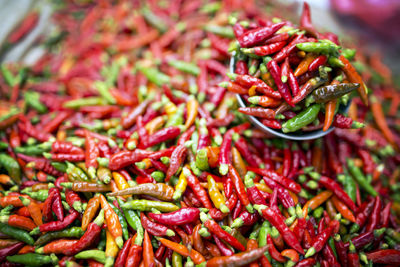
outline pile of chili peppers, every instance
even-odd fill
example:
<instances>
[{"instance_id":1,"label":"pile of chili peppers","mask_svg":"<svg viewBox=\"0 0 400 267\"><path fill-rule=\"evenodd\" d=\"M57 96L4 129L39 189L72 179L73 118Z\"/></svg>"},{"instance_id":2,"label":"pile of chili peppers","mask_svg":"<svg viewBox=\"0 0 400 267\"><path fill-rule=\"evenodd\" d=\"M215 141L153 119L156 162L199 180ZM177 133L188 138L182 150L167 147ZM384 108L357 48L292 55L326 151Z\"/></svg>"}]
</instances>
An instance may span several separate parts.
<instances>
[{"instance_id":1,"label":"pile of chili peppers","mask_svg":"<svg viewBox=\"0 0 400 267\"><path fill-rule=\"evenodd\" d=\"M235 54L234 73L228 73L231 82L222 83L228 90L241 95L249 106L238 109L242 113L257 117L265 126L275 129L280 129L285 133L299 131L311 131L319 129L327 131L332 125L339 128L361 128L363 124L345 117L346 108L339 108L348 106L353 91L357 91L363 102L368 103L368 90L361 77L350 61L354 58L355 50L340 48L337 36L331 33L321 33L315 30L311 22L309 6L305 4L299 27L276 18L271 21L261 21L255 22L241 21L234 24L233 28L237 43L229 48Z\"/></svg>"},{"instance_id":2,"label":"pile of chili peppers","mask_svg":"<svg viewBox=\"0 0 400 267\"><path fill-rule=\"evenodd\" d=\"M48 51L34 66L1 65L0 170L0 266L42 265L83 266L345 266L399 265L400 261L400 191L399 114L400 94L391 81L391 73L376 54L372 55L358 49L354 66L374 93L369 96L369 105L357 96L352 99L347 118L334 119L351 126L355 120L366 124L362 129L337 129L323 138L311 141L293 142L274 138L252 127L238 108L233 92L238 93L242 85L230 81L226 75L230 49L235 46L236 21L249 21L247 28L252 28L252 20L270 29L276 19L259 9L261 3L230 1L204 3L200 1L149 1L144 5L134 1L100 1L96 4L70 1L53 14L59 28L47 43ZM301 25L308 34L323 39L312 27L306 5ZM264 63L254 67L252 59L250 67L260 72Z\"/></svg>"}]
</instances>

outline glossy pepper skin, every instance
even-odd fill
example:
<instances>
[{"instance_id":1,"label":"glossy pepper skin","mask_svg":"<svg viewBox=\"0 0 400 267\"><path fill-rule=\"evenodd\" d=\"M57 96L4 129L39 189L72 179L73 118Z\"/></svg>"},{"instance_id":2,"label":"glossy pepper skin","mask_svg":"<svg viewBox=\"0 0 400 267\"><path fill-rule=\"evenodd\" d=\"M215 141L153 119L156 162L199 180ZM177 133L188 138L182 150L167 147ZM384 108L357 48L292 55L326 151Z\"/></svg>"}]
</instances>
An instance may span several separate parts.
<instances>
[{"instance_id":1,"label":"glossy pepper skin","mask_svg":"<svg viewBox=\"0 0 400 267\"><path fill-rule=\"evenodd\" d=\"M354 83L342 83L338 84L328 85L320 87L312 92L312 95L316 103L322 103L335 99L339 98L344 95L350 92L359 88L360 84Z\"/></svg>"},{"instance_id":2,"label":"glossy pepper skin","mask_svg":"<svg viewBox=\"0 0 400 267\"><path fill-rule=\"evenodd\" d=\"M286 23L283 22L272 25L271 27L265 27L248 31L239 36L238 40L241 47L250 47L258 44L264 41L274 34L277 31L285 25L285 24Z\"/></svg>"},{"instance_id":3,"label":"glossy pepper skin","mask_svg":"<svg viewBox=\"0 0 400 267\"><path fill-rule=\"evenodd\" d=\"M314 104L303 111L301 112L293 118L289 120L282 125L282 131L286 133L289 132L293 132L298 130L306 126L311 123L316 119L321 107L319 104Z\"/></svg>"},{"instance_id":4,"label":"glossy pepper skin","mask_svg":"<svg viewBox=\"0 0 400 267\"><path fill-rule=\"evenodd\" d=\"M190 207L186 208L182 208L177 211L168 213L163 213L159 214L153 213L148 213L148 216L158 222L165 225L181 225L190 223L194 222L199 219L200 213L199 209Z\"/></svg>"}]
</instances>

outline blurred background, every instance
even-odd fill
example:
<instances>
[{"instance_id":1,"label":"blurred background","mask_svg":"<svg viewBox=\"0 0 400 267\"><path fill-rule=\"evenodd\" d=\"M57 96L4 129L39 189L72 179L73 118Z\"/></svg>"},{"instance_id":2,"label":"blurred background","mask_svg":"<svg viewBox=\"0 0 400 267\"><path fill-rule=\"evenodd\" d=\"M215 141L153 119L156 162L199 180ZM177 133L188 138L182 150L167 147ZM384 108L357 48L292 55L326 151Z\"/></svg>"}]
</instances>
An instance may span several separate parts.
<instances>
[{"instance_id":1,"label":"blurred background","mask_svg":"<svg viewBox=\"0 0 400 267\"><path fill-rule=\"evenodd\" d=\"M310 5L313 23L318 28L336 33L345 43L363 47L373 53L381 54L385 63L391 67L396 84L400 84L400 37L399 33L400 23L400 0L307 0ZM53 25L50 18L54 4L61 1L31 0L0 0L0 16L2 20L2 27L0 27L0 62L20 61L30 65L44 53L44 48L41 42L43 36L51 32ZM267 1L260 1L260 7L277 16L294 19L296 23L302 9L303 1L295 0L287 0ZM11 47L7 47L6 40L13 30L32 9L38 11L40 15L38 19L36 28L19 42ZM278 9L282 4L283 8Z\"/></svg>"}]
</instances>

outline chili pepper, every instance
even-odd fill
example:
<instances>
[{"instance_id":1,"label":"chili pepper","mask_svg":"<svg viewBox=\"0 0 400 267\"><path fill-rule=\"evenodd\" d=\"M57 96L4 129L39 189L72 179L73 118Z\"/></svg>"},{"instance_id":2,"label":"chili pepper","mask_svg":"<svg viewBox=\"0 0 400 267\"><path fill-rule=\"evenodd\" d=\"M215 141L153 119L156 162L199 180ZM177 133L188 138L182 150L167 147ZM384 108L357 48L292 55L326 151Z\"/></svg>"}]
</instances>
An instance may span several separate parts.
<instances>
[{"instance_id":1,"label":"chili pepper","mask_svg":"<svg viewBox=\"0 0 400 267\"><path fill-rule=\"evenodd\" d=\"M320 105L318 104L314 104L303 111L301 112L293 118L282 124L282 131L286 133L289 132L293 132L298 130L309 124L315 120L320 110Z\"/></svg>"},{"instance_id":2,"label":"chili pepper","mask_svg":"<svg viewBox=\"0 0 400 267\"><path fill-rule=\"evenodd\" d=\"M379 250L372 252L366 254L368 259L369 260L370 260L375 264L386 264L390 265L393 264L397 264L399 260L400 256L400 255L397 250L392 249L388 249L382 250L384 249L380 250Z\"/></svg>"},{"instance_id":3,"label":"chili pepper","mask_svg":"<svg viewBox=\"0 0 400 267\"><path fill-rule=\"evenodd\" d=\"M123 237L126 241L129 237L129 234L127 221L126 220L124 216L119 208L118 203L115 199L114 202L114 204L110 203L109 204L117 215L120 223L121 225Z\"/></svg>"},{"instance_id":4,"label":"chili pepper","mask_svg":"<svg viewBox=\"0 0 400 267\"><path fill-rule=\"evenodd\" d=\"M282 263L287 261L286 258L281 255L281 254L275 247L271 237L269 233L267 236L268 251L272 258L277 261Z\"/></svg>"},{"instance_id":5,"label":"chili pepper","mask_svg":"<svg viewBox=\"0 0 400 267\"><path fill-rule=\"evenodd\" d=\"M320 55L311 62L308 67L308 71L314 71L318 70L318 68L326 63L328 59L326 55Z\"/></svg>"},{"instance_id":6,"label":"chili pepper","mask_svg":"<svg viewBox=\"0 0 400 267\"><path fill-rule=\"evenodd\" d=\"M156 223L151 221L145 216L143 212L142 211L140 216L142 225L145 229L145 230L150 232L153 235L158 236L162 236L166 235L167 236L171 236L175 235L173 231L165 226L161 224Z\"/></svg>"},{"instance_id":7,"label":"chili pepper","mask_svg":"<svg viewBox=\"0 0 400 267\"><path fill-rule=\"evenodd\" d=\"M238 265L246 265L260 258L267 251L268 247L269 246L264 246L259 248L258 248L251 251L242 252L231 256L223 256L215 257L207 261L206 266L209 267L219 266Z\"/></svg>"},{"instance_id":8,"label":"chili pepper","mask_svg":"<svg viewBox=\"0 0 400 267\"><path fill-rule=\"evenodd\" d=\"M342 69L346 76L349 81L353 83L357 83L361 86L358 88L358 92L362 100L365 105L368 105L368 100L367 93L368 95L368 90L362 79L350 62L342 55L340 55L339 59L344 65Z\"/></svg>"},{"instance_id":9,"label":"chili pepper","mask_svg":"<svg viewBox=\"0 0 400 267\"><path fill-rule=\"evenodd\" d=\"M171 176L174 175L179 168L186 155L187 148L186 147L183 143L182 145L177 146L172 154L170 159L170 163L166 176L166 181L168 182Z\"/></svg>"},{"instance_id":10,"label":"chili pepper","mask_svg":"<svg viewBox=\"0 0 400 267\"><path fill-rule=\"evenodd\" d=\"M26 198L20 197L21 200L24 205L25 206L27 207L30 214L33 220L37 226L41 226L43 223L42 218L42 214L40 206L38 204L31 200Z\"/></svg>"},{"instance_id":11,"label":"chili pepper","mask_svg":"<svg viewBox=\"0 0 400 267\"><path fill-rule=\"evenodd\" d=\"M29 253L25 254L9 256L6 258L8 262L14 263L32 266L40 266L48 264L56 264L58 260L56 256L54 254L50 256L37 254L35 253Z\"/></svg>"},{"instance_id":12,"label":"chili pepper","mask_svg":"<svg viewBox=\"0 0 400 267\"><path fill-rule=\"evenodd\" d=\"M358 253L355 250L354 244L350 243L349 252L347 257L348 261L348 266L358 266L360 265Z\"/></svg>"},{"instance_id":13,"label":"chili pepper","mask_svg":"<svg viewBox=\"0 0 400 267\"><path fill-rule=\"evenodd\" d=\"M250 213L253 213L254 211L249 199L246 193L245 187L236 169L230 164L228 166L229 172L229 176L231 180L232 180L235 187L236 192L237 191L240 202L243 204Z\"/></svg>"},{"instance_id":14,"label":"chili pepper","mask_svg":"<svg viewBox=\"0 0 400 267\"><path fill-rule=\"evenodd\" d=\"M82 217L82 230L86 230L87 227L91 221L94 217L98 210L100 206L100 200L98 196L97 195L92 198L89 201Z\"/></svg>"},{"instance_id":15,"label":"chili pepper","mask_svg":"<svg viewBox=\"0 0 400 267\"><path fill-rule=\"evenodd\" d=\"M213 238L219 251L220 251L222 255L226 256L230 256L234 255L234 253L232 249L218 238L216 235L213 235Z\"/></svg>"},{"instance_id":16,"label":"chili pepper","mask_svg":"<svg viewBox=\"0 0 400 267\"><path fill-rule=\"evenodd\" d=\"M93 222L89 224L88 228L84 234L74 246L66 247L64 251L65 256L66 255L74 255L86 248L92 245L99 236L101 231L101 226L103 225L104 219L104 210L100 210L99 214ZM64 220L68 219L66 217Z\"/></svg>"},{"instance_id":17,"label":"chili pepper","mask_svg":"<svg viewBox=\"0 0 400 267\"><path fill-rule=\"evenodd\" d=\"M254 116L262 118L272 119L275 117L275 113L274 110L257 107L242 107L238 109L240 110L239 111L247 115Z\"/></svg>"},{"instance_id":18,"label":"chili pepper","mask_svg":"<svg viewBox=\"0 0 400 267\"><path fill-rule=\"evenodd\" d=\"M0 162L1 162L3 167L7 170L8 174L15 183L20 184L21 182L21 171L20 166L16 160L12 157L6 154L2 153L0 155Z\"/></svg>"},{"instance_id":19,"label":"chili pepper","mask_svg":"<svg viewBox=\"0 0 400 267\"><path fill-rule=\"evenodd\" d=\"M206 208L211 209L212 205L207 193L203 187L201 187L200 183L196 176L194 176L190 170L186 167L184 167L182 172L183 172L187 180L188 185L193 191L196 196L202 203Z\"/></svg>"},{"instance_id":20,"label":"chili pepper","mask_svg":"<svg viewBox=\"0 0 400 267\"><path fill-rule=\"evenodd\" d=\"M252 30L247 31L241 35L238 39L238 41L241 47L251 47L255 45L259 44L266 40L270 37L277 31L285 25L285 24L286 23L283 22L272 25L271 27L263 27Z\"/></svg>"},{"instance_id":21,"label":"chili pepper","mask_svg":"<svg viewBox=\"0 0 400 267\"><path fill-rule=\"evenodd\" d=\"M25 231L21 229L16 228L3 223L0 223L0 232L17 240L21 241L30 245L33 245L34 241L32 237Z\"/></svg>"},{"instance_id":22,"label":"chili pepper","mask_svg":"<svg viewBox=\"0 0 400 267\"><path fill-rule=\"evenodd\" d=\"M70 246L74 246L78 241L79 240L62 239L58 239L47 244L43 247L36 249L35 253L45 254L49 254L53 253L58 254L62 254L65 248L66 247Z\"/></svg>"},{"instance_id":23,"label":"chili pepper","mask_svg":"<svg viewBox=\"0 0 400 267\"><path fill-rule=\"evenodd\" d=\"M123 244L122 233L122 228L118 216L107 201L104 196L100 194L99 196L100 200L100 204L103 211L104 209L104 216L107 223L107 227L113 236L119 248L122 248Z\"/></svg>"},{"instance_id":24,"label":"chili pepper","mask_svg":"<svg viewBox=\"0 0 400 267\"><path fill-rule=\"evenodd\" d=\"M172 126L165 128L158 131L152 135L148 136L145 136L141 141L139 145L140 148L144 148L151 147L162 142L167 141L167 140L176 138L180 133L180 128L176 126Z\"/></svg>"},{"instance_id":25,"label":"chili pepper","mask_svg":"<svg viewBox=\"0 0 400 267\"><path fill-rule=\"evenodd\" d=\"M34 222L30 219L23 216L15 215L0 215L0 222L8 225L29 231L33 230L36 226Z\"/></svg>"},{"instance_id":26,"label":"chili pepper","mask_svg":"<svg viewBox=\"0 0 400 267\"><path fill-rule=\"evenodd\" d=\"M50 232L45 233L45 234L40 236L35 242L35 246L40 246L50 242L51 241L56 239L67 238L79 238L84 234L84 230L79 227L71 227L60 231Z\"/></svg>"},{"instance_id":27,"label":"chili pepper","mask_svg":"<svg viewBox=\"0 0 400 267\"><path fill-rule=\"evenodd\" d=\"M359 168L354 165L354 161L350 159L348 159L347 162L348 167L350 172L360 187L361 187L371 195L375 197L376 195L377 197L377 193L375 190L371 185L366 179L364 175Z\"/></svg>"},{"instance_id":28,"label":"chili pepper","mask_svg":"<svg viewBox=\"0 0 400 267\"><path fill-rule=\"evenodd\" d=\"M338 210L343 217L351 221L351 222L355 222L356 221L354 216L352 212L348 208L348 207L335 196L333 196L332 199L331 199L337 211Z\"/></svg>"},{"instance_id":29,"label":"chili pepper","mask_svg":"<svg viewBox=\"0 0 400 267\"><path fill-rule=\"evenodd\" d=\"M220 209L223 213L227 213L229 212L229 208L225 205L225 201L217 186L217 184L213 178L209 175L207 176L208 186L208 192L211 199L216 208Z\"/></svg>"},{"instance_id":30,"label":"chili pepper","mask_svg":"<svg viewBox=\"0 0 400 267\"><path fill-rule=\"evenodd\" d=\"M114 263L114 266L119 267L123 267L127 261L127 259L129 254L130 246L131 248L132 237L125 242L123 248L119 251Z\"/></svg>"},{"instance_id":31,"label":"chili pepper","mask_svg":"<svg viewBox=\"0 0 400 267\"><path fill-rule=\"evenodd\" d=\"M71 190L66 190L65 194L66 198L66 200L69 206L73 208L80 213L83 211L82 208L82 203L81 199L78 194Z\"/></svg>"},{"instance_id":32,"label":"chili pepper","mask_svg":"<svg viewBox=\"0 0 400 267\"><path fill-rule=\"evenodd\" d=\"M47 223L41 225L29 233L33 235L36 234L38 234L40 232L60 231L64 229L75 221L76 218L78 218L79 214L77 211L73 210L69 215L65 217L63 221L54 221Z\"/></svg>"},{"instance_id":33,"label":"chili pepper","mask_svg":"<svg viewBox=\"0 0 400 267\"><path fill-rule=\"evenodd\" d=\"M272 210L272 209L262 205L255 205L255 207L263 217L267 220L275 227L276 227L279 232L282 236L286 243L291 247L303 255L304 253L299 242L294 234L286 225L282 218L278 215L276 211Z\"/></svg>"},{"instance_id":34,"label":"chili pepper","mask_svg":"<svg viewBox=\"0 0 400 267\"><path fill-rule=\"evenodd\" d=\"M284 187L296 193L300 193L301 189L300 185L294 181L283 176L274 171L265 169L255 168L249 166L247 169L250 171L254 172L257 174L268 177L270 179L280 184Z\"/></svg>"},{"instance_id":35,"label":"chili pepper","mask_svg":"<svg viewBox=\"0 0 400 267\"><path fill-rule=\"evenodd\" d=\"M380 223L381 211L381 199L378 195L376 198L375 196L375 202L372 211L365 229L367 231L371 231L375 229L379 224Z\"/></svg>"},{"instance_id":36,"label":"chili pepper","mask_svg":"<svg viewBox=\"0 0 400 267\"><path fill-rule=\"evenodd\" d=\"M151 183L144 183L146 184L135 185L137 186L127 188L127 189L120 190L116 192L107 194L110 196L116 196L136 194L143 194L148 195L164 200L168 201L172 200L173 192L174 194L174 189L171 187L163 183L159 183L155 184Z\"/></svg>"},{"instance_id":37,"label":"chili pepper","mask_svg":"<svg viewBox=\"0 0 400 267\"><path fill-rule=\"evenodd\" d=\"M190 251L183 245L176 243L164 238L160 238L160 240L159 241L165 246L185 257L190 257L192 261L196 264L199 264L205 261L205 259L200 253L193 249Z\"/></svg>"},{"instance_id":38,"label":"chili pepper","mask_svg":"<svg viewBox=\"0 0 400 267\"><path fill-rule=\"evenodd\" d=\"M309 70L310 67L312 62L317 58L315 54L311 53L307 53L305 57L298 65L295 71L294 70L294 75L297 77L305 73ZM301 45L299 46L304 45L308 43L303 43L298 45ZM299 47L297 44L296 46Z\"/></svg>"},{"instance_id":39,"label":"chili pepper","mask_svg":"<svg viewBox=\"0 0 400 267\"><path fill-rule=\"evenodd\" d=\"M261 46L259 46L251 48L245 48L241 49L242 52L246 54L254 54L258 56L264 56L269 55L275 53L279 51L285 46L286 42L284 41L279 41L273 43Z\"/></svg>"},{"instance_id":40,"label":"chili pepper","mask_svg":"<svg viewBox=\"0 0 400 267\"><path fill-rule=\"evenodd\" d=\"M308 249L305 255L306 259L307 258L322 250L329 238L332 234L335 228L338 226L339 222L335 220L332 220L328 227L326 228L316 236L313 240L312 247Z\"/></svg>"},{"instance_id":41,"label":"chili pepper","mask_svg":"<svg viewBox=\"0 0 400 267\"><path fill-rule=\"evenodd\" d=\"M7 256L10 256L15 254L26 244L22 242L17 242L17 243L10 245L7 247L0 249L0 261L3 263Z\"/></svg>"},{"instance_id":42,"label":"chili pepper","mask_svg":"<svg viewBox=\"0 0 400 267\"><path fill-rule=\"evenodd\" d=\"M133 209L141 211L151 211L153 208L158 210L162 212L170 212L174 211L179 210L179 207L169 202L165 202L146 200L131 200L121 205L121 208L126 209Z\"/></svg>"},{"instance_id":43,"label":"chili pepper","mask_svg":"<svg viewBox=\"0 0 400 267\"><path fill-rule=\"evenodd\" d=\"M294 104L296 104L300 102L301 101L315 89L322 85L322 84L326 82L326 73L322 72L320 67L320 73L321 77L317 76L317 77L310 78L307 82L303 84L301 88L299 90L298 94L293 97L292 102Z\"/></svg>"},{"instance_id":44,"label":"chili pepper","mask_svg":"<svg viewBox=\"0 0 400 267\"><path fill-rule=\"evenodd\" d=\"M385 229L384 228L380 228L372 231L367 231L353 238L349 242L344 244L344 245L347 249L350 245L350 242L354 245L356 249L359 249L373 242L373 241L378 239L385 231Z\"/></svg>"},{"instance_id":45,"label":"chili pepper","mask_svg":"<svg viewBox=\"0 0 400 267\"><path fill-rule=\"evenodd\" d=\"M72 183L61 183L61 184L64 188L71 189L76 192L107 192L111 191L111 189L110 185L105 185L96 183L84 182L74 182Z\"/></svg>"},{"instance_id":46,"label":"chili pepper","mask_svg":"<svg viewBox=\"0 0 400 267\"><path fill-rule=\"evenodd\" d=\"M282 98L281 94L280 93L275 91L268 85L263 81L259 79L249 75L244 74L244 75L237 74L231 73L227 73L227 75L233 82L237 83L242 86L247 87L256 86L256 89L261 93L273 98L278 99Z\"/></svg>"},{"instance_id":47,"label":"chili pepper","mask_svg":"<svg viewBox=\"0 0 400 267\"><path fill-rule=\"evenodd\" d=\"M308 213L309 210L313 210L319 206L332 196L332 192L330 191L323 191L308 201L306 203L303 208L303 213L304 217L306 217Z\"/></svg>"}]
</instances>

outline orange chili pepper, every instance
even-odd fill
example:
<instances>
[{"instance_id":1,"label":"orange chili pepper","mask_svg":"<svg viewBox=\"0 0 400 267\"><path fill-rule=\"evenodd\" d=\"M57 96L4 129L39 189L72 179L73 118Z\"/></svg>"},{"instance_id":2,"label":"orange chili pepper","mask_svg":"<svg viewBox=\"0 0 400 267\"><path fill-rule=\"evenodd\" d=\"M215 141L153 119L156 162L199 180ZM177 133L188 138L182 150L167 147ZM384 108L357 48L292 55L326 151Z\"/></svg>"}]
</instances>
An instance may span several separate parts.
<instances>
[{"instance_id":1,"label":"orange chili pepper","mask_svg":"<svg viewBox=\"0 0 400 267\"><path fill-rule=\"evenodd\" d=\"M92 221L96 214L100 206L100 198L97 196L99 195L96 195L90 199L88 203L82 218L82 226L81 226L84 231L87 229L89 223Z\"/></svg>"},{"instance_id":2,"label":"orange chili pepper","mask_svg":"<svg viewBox=\"0 0 400 267\"><path fill-rule=\"evenodd\" d=\"M14 182L8 175L4 174L0 174L0 183L6 185L13 185L14 183Z\"/></svg>"},{"instance_id":3,"label":"orange chili pepper","mask_svg":"<svg viewBox=\"0 0 400 267\"><path fill-rule=\"evenodd\" d=\"M218 163L219 149L219 147L212 147L208 146L207 148L206 146L207 152L208 162L210 167L212 168L217 167Z\"/></svg>"},{"instance_id":4,"label":"orange chili pepper","mask_svg":"<svg viewBox=\"0 0 400 267\"><path fill-rule=\"evenodd\" d=\"M315 209L326 201L332 196L332 192L327 190L320 193L311 199L307 201L303 208L303 216L306 217L307 217L308 213L309 210L313 210Z\"/></svg>"},{"instance_id":5,"label":"orange chili pepper","mask_svg":"<svg viewBox=\"0 0 400 267\"><path fill-rule=\"evenodd\" d=\"M114 211L107 201L103 194L99 195L101 207L104 211L105 221L106 219L107 224L107 228L113 236L119 248L122 248L123 244L122 233L122 229L118 216Z\"/></svg>"},{"instance_id":6,"label":"orange chili pepper","mask_svg":"<svg viewBox=\"0 0 400 267\"><path fill-rule=\"evenodd\" d=\"M286 249L282 251L281 250L281 255L287 258L292 262L295 263L299 261L299 257L298 252L293 249Z\"/></svg>"},{"instance_id":7,"label":"orange chili pepper","mask_svg":"<svg viewBox=\"0 0 400 267\"><path fill-rule=\"evenodd\" d=\"M323 157L322 152L322 146L321 139L317 139L314 143L312 154L312 167L313 165L315 169L319 174L322 170L322 161Z\"/></svg>"},{"instance_id":8,"label":"orange chili pepper","mask_svg":"<svg viewBox=\"0 0 400 267\"><path fill-rule=\"evenodd\" d=\"M257 249L258 247L258 242L254 239L249 239L247 242L247 244L246 251L250 251L254 249ZM251 263L247 266L252 267L258 267L259 265L257 261L255 261Z\"/></svg>"},{"instance_id":9,"label":"orange chili pepper","mask_svg":"<svg viewBox=\"0 0 400 267\"><path fill-rule=\"evenodd\" d=\"M14 214L10 215L6 215L0 216L0 221L9 225L12 226L26 230L31 231L37 226L31 219L26 217Z\"/></svg>"},{"instance_id":10,"label":"orange chili pepper","mask_svg":"<svg viewBox=\"0 0 400 267\"><path fill-rule=\"evenodd\" d=\"M65 250L66 247L71 247L75 245L75 244L79 242L79 240L62 239L58 239L58 240L53 241L45 245L44 247L36 249L37 254L38 253L49 254L53 253L58 254L62 254Z\"/></svg>"},{"instance_id":11,"label":"orange chili pepper","mask_svg":"<svg viewBox=\"0 0 400 267\"><path fill-rule=\"evenodd\" d=\"M154 133L162 127L165 121L165 118L162 116L158 116L150 121L145 125L145 128L150 136L152 134Z\"/></svg>"},{"instance_id":12,"label":"orange chili pepper","mask_svg":"<svg viewBox=\"0 0 400 267\"><path fill-rule=\"evenodd\" d=\"M59 141L64 141L66 139L67 135L66 131L64 130L58 130L56 135L56 139Z\"/></svg>"},{"instance_id":13,"label":"orange chili pepper","mask_svg":"<svg viewBox=\"0 0 400 267\"><path fill-rule=\"evenodd\" d=\"M128 183L124 177L124 176L117 172L112 172L112 176L119 191L120 190L126 189L130 187ZM122 197L128 197L131 195L126 195Z\"/></svg>"},{"instance_id":14,"label":"orange chili pepper","mask_svg":"<svg viewBox=\"0 0 400 267\"><path fill-rule=\"evenodd\" d=\"M21 196L25 198L31 199L26 195L23 195L17 194L15 195L8 195L1 198L0 199L0 204L3 208L4 207L11 205L15 207L24 207L24 205L20 199L18 198Z\"/></svg>"},{"instance_id":15,"label":"orange chili pepper","mask_svg":"<svg viewBox=\"0 0 400 267\"><path fill-rule=\"evenodd\" d=\"M331 198L330 200L329 198L329 200L327 200L326 205L326 209L328 214L331 219L334 219L337 213L333 203Z\"/></svg>"},{"instance_id":16,"label":"orange chili pepper","mask_svg":"<svg viewBox=\"0 0 400 267\"><path fill-rule=\"evenodd\" d=\"M254 183L257 188L258 189L264 192L272 194L270 193L273 193L273 189L272 191L267 185L259 183Z\"/></svg>"},{"instance_id":17,"label":"orange chili pepper","mask_svg":"<svg viewBox=\"0 0 400 267\"><path fill-rule=\"evenodd\" d=\"M147 230L145 230L143 244L143 258L144 266L147 267L151 267L155 266L154 255L153 248Z\"/></svg>"},{"instance_id":18,"label":"orange chili pepper","mask_svg":"<svg viewBox=\"0 0 400 267\"><path fill-rule=\"evenodd\" d=\"M386 121L386 118L383 112L382 106L381 104L375 96L371 96L371 110L375 121L378 127L379 128L386 139L397 151L399 148L389 127Z\"/></svg>"},{"instance_id":19,"label":"orange chili pepper","mask_svg":"<svg viewBox=\"0 0 400 267\"><path fill-rule=\"evenodd\" d=\"M187 112L186 120L185 124L185 128L188 129L194 122L197 116L198 112L199 104L195 97L189 97L189 99L186 106Z\"/></svg>"},{"instance_id":20,"label":"orange chili pepper","mask_svg":"<svg viewBox=\"0 0 400 267\"><path fill-rule=\"evenodd\" d=\"M256 92L257 86L254 85L250 87L248 91L248 95L251 96L257 95L256 94Z\"/></svg>"},{"instance_id":21,"label":"orange chili pepper","mask_svg":"<svg viewBox=\"0 0 400 267\"><path fill-rule=\"evenodd\" d=\"M25 206L27 207L30 214L33 220L37 226L39 226L43 224L42 213L39 204L34 201L27 198L20 197L20 198L24 205Z\"/></svg>"},{"instance_id":22,"label":"orange chili pepper","mask_svg":"<svg viewBox=\"0 0 400 267\"><path fill-rule=\"evenodd\" d=\"M34 253L35 251L35 247L31 245L25 245L25 246L21 248L18 252L18 254Z\"/></svg>"},{"instance_id":23,"label":"orange chili pepper","mask_svg":"<svg viewBox=\"0 0 400 267\"><path fill-rule=\"evenodd\" d=\"M299 64L294 72L294 75L297 77L307 72L310 64L317 56L311 53L307 53L305 57Z\"/></svg>"},{"instance_id":24,"label":"orange chili pepper","mask_svg":"<svg viewBox=\"0 0 400 267\"><path fill-rule=\"evenodd\" d=\"M328 101L325 105L325 119L323 127L323 131L327 131L330 127L332 124L335 114L336 107L337 103L337 99L335 99Z\"/></svg>"},{"instance_id":25,"label":"orange chili pepper","mask_svg":"<svg viewBox=\"0 0 400 267\"><path fill-rule=\"evenodd\" d=\"M244 177L247 172L247 168L245 163L239 151L234 147L233 146L231 151L233 164L236 169L241 177Z\"/></svg>"},{"instance_id":26,"label":"orange chili pepper","mask_svg":"<svg viewBox=\"0 0 400 267\"><path fill-rule=\"evenodd\" d=\"M342 62L344 64L344 68L343 66L342 69L346 75L347 79L352 83L358 83L361 85L360 86L357 90L361 98L361 99L365 105L368 105L368 100L367 93L368 95L368 90L361 77L356 70L348 60L342 55L339 58Z\"/></svg>"},{"instance_id":27,"label":"orange chili pepper","mask_svg":"<svg viewBox=\"0 0 400 267\"><path fill-rule=\"evenodd\" d=\"M160 238L160 242L165 246L176 252L185 257L190 257L193 261L196 264L200 264L200 263L205 261L205 258L197 251L193 249L189 252L189 251L185 246L169 240L164 238Z\"/></svg>"},{"instance_id":28,"label":"orange chili pepper","mask_svg":"<svg viewBox=\"0 0 400 267\"><path fill-rule=\"evenodd\" d=\"M335 207L337 211L339 211L342 216L352 222L356 222L355 216L354 215L350 209L341 201L335 196L334 195L331 199L333 204Z\"/></svg>"}]
</instances>

